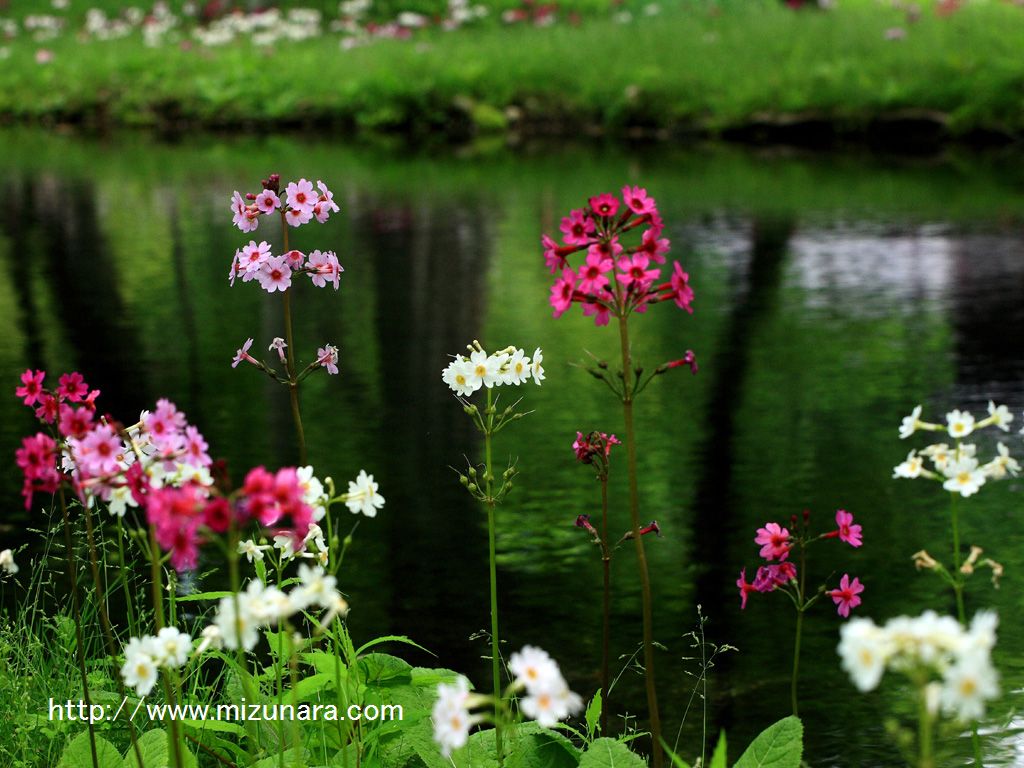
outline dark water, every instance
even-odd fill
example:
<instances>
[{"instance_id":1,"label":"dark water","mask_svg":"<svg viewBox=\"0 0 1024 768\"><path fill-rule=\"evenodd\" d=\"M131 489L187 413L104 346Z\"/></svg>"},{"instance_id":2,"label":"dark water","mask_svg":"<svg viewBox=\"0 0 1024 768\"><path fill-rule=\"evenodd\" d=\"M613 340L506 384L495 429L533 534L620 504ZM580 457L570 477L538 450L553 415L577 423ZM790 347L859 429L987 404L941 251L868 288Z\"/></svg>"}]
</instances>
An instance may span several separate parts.
<instances>
[{"instance_id":1,"label":"dark water","mask_svg":"<svg viewBox=\"0 0 1024 768\"><path fill-rule=\"evenodd\" d=\"M657 196L671 239L697 293L694 316L660 306L635 323L637 353L650 366L696 349L702 371L661 377L637 404L643 517L658 519L665 535L647 543L654 583L663 717L673 738L694 683L689 633L702 605L708 639L740 648L720 658L709 681L709 736L726 727L734 758L757 731L787 713L793 614L783 595L759 597L742 613L733 585L740 566L756 567L755 527L809 509L824 528L840 505L854 512L866 532L862 550L824 544L812 553L811 578L849 570L868 586L859 613L880 620L925 609L954 610L937 579L914 572L909 555L923 547L937 554L949 551L947 499L931 486L889 479L909 448L896 437L899 419L919 402L933 418L958 405L982 413L989 397L1009 405L1020 422L1024 395L1024 159L999 155L910 163L879 159L746 154L722 150L610 152L567 148L514 155L470 153L437 159L364 148L337 148L298 136L236 141L206 138L171 147L128 137L99 144L29 133L0 134L5 201L0 217L0 255L9 279L0 284L0 370L11 389L24 367L82 371L103 393L104 408L128 418L163 395L180 404L238 476L250 465L293 463L292 423L282 388L229 362L248 335L264 346L282 330L280 300L249 284L230 289L225 276L232 253L249 238L231 227L228 199L270 172L325 179L343 209L327 226L300 229L295 247L335 249L346 269L338 295L301 284L295 294L297 352L306 357L327 340L341 346L343 376L310 378L302 398L311 459L320 474L348 480L364 467L378 478L388 503L379 518L363 521L343 573L356 638L407 633L439 656L409 658L461 670L486 683L485 642L470 637L488 624L486 522L449 468L482 451L475 432L438 376L448 356L476 337L489 346L544 347L548 381L522 391L533 414L499 435L496 456L518 456L521 475L499 518L501 612L507 648L537 643L558 657L574 688L589 698L599 683L600 559L572 521L598 504L598 488L569 448L576 430L622 431L620 410L598 383L569 365L589 352L614 360L617 338L576 314L552 321L537 238L588 195L638 182ZM838 616L824 604L807 616L802 693L810 765L821 766L899 765L879 713L910 714L906 693L894 676L867 697L857 693L837 664ZM1003 766L1024 761L1017 710L1024 676L1020 578L1024 572L1020 481L989 485L962 506L964 537L1007 566L1002 588L995 592L981 575L969 587L969 610L994 605L1002 621L996 657L1005 696L992 710L987 751ZM613 562L615 654L630 655L640 641L639 602L631 548ZM5 547L24 539L16 467L0 463ZM0 401L0 455L9 456L33 423L13 397ZM643 712L641 680L628 671L615 694L615 715ZM680 752L699 754L700 702L688 715ZM628 527L622 472L612 484L614 528ZM946 743L949 764L965 763L968 744L953 733ZM1018 455L1023 447L1015 429L1007 444Z\"/></svg>"}]
</instances>

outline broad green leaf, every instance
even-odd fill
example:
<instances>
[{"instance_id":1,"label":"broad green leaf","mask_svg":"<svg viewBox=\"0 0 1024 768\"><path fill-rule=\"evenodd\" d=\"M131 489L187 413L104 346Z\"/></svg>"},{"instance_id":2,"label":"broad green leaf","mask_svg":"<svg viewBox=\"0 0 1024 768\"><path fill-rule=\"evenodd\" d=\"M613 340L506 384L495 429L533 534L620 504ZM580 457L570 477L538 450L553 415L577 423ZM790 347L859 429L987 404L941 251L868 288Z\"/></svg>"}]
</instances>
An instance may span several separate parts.
<instances>
[{"instance_id":1,"label":"broad green leaf","mask_svg":"<svg viewBox=\"0 0 1024 768\"><path fill-rule=\"evenodd\" d=\"M142 759L142 765L146 768L163 768L170 764L167 734L163 729L155 729L142 734L137 740ZM125 768L139 768L139 763L134 748L129 744L125 755L124 762Z\"/></svg>"},{"instance_id":2,"label":"broad green leaf","mask_svg":"<svg viewBox=\"0 0 1024 768\"><path fill-rule=\"evenodd\" d=\"M245 730L243 726L235 722L210 718L212 719L205 720L183 719L179 721L188 728L200 731L211 731L225 733L229 733L241 736L245 735Z\"/></svg>"},{"instance_id":3,"label":"broad green leaf","mask_svg":"<svg viewBox=\"0 0 1024 768\"><path fill-rule=\"evenodd\" d=\"M710 763L710 768L727 768L727 747L726 732L722 730L717 744L712 756Z\"/></svg>"},{"instance_id":4,"label":"broad green leaf","mask_svg":"<svg viewBox=\"0 0 1024 768\"><path fill-rule=\"evenodd\" d=\"M70 742L62 755L58 764L58 768L94 768L88 731L83 731ZM96 754L99 768L121 768L123 763L120 753L112 744L97 733L95 737Z\"/></svg>"},{"instance_id":5,"label":"broad green leaf","mask_svg":"<svg viewBox=\"0 0 1024 768\"><path fill-rule=\"evenodd\" d=\"M593 735L599 723L602 712L602 703L601 692L599 688L588 705L585 714L585 719L588 736Z\"/></svg>"},{"instance_id":6,"label":"broad green leaf","mask_svg":"<svg viewBox=\"0 0 1024 768\"><path fill-rule=\"evenodd\" d=\"M610 738L603 737L594 741L583 755L579 763L579 768L646 768L645 761L620 742Z\"/></svg>"},{"instance_id":7,"label":"broad green leaf","mask_svg":"<svg viewBox=\"0 0 1024 768\"><path fill-rule=\"evenodd\" d=\"M335 677L333 673L318 673L298 681L294 687L293 690L299 701L305 701L312 698L325 689L334 686L335 681ZM291 702L292 692L285 692L284 697L284 702Z\"/></svg>"},{"instance_id":8,"label":"broad green leaf","mask_svg":"<svg viewBox=\"0 0 1024 768\"><path fill-rule=\"evenodd\" d=\"M345 665L344 660L340 659L333 654L321 651L301 654L301 658L304 663L313 667L317 673L329 673L333 675L338 668L343 681L346 677L348 671Z\"/></svg>"},{"instance_id":9,"label":"broad green leaf","mask_svg":"<svg viewBox=\"0 0 1024 768\"><path fill-rule=\"evenodd\" d=\"M307 757L304 750L297 748L293 748L285 751L283 764L286 766L298 765L307 765ZM279 753L269 757L258 761L252 765L252 768L279 768L282 763L281 758L281 754Z\"/></svg>"},{"instance_id":10,"label":"broad green leaf","mask_svg":"<svg viewBox=\"0 0 1024 768\"><path fill-rule=\"evenodd\" d=\"M403 660L387 654L373 653L359 659L357 664L360 680L369 686L386 686L408 684L412 681L412 666Z\"/></svg>"},{"instance_id":11,"label":"broad green leaf","mask_svg":"<svg viewBox=\"0 0 1024 768\"><path fill-rule=\"evenodd\" d=\"M801 722L796 716L790 716L774 724L758 735L736 763L734 768L799 768L801 763L803 727Z\"/></svg>"}]
</instances>

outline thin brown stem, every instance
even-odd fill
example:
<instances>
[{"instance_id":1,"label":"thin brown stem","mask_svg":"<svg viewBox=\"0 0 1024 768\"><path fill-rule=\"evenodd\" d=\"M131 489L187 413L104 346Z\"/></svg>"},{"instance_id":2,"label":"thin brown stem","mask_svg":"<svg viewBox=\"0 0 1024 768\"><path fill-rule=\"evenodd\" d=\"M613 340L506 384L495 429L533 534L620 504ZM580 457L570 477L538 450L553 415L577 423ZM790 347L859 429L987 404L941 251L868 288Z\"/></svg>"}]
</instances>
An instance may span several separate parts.
<instances>
[{"instance_id":1,"label":"thin brown stem","mask_svg":"<svg viewBox=\"0 0 1024 768\"><path fill-rule=\"evenodd\" d=\"M608 736L608 725L610 662L610 567L611 555L608 544L608 477L606 472L600 476L602 496L602 523L601 540L603 575L603 612L602 635L602 665L601 670L602 702L600 726L602 736Z\"/></svg>"},{"instance_id":2,"label":"thin brown stem","mask_svg":"<svg viewBox=\"0 0 1024 768\"><path fill-rule=\"evenodd\" d=\"M653 641L653 618L651 588L643 538L640 532L638 479L637 474L637 457L633 411L633 371L627 319L623 314L619 319L620 341L623 377L623 407L627 447L632 535L636 547L637 563L641 581L642 594L643 642L646 689L652 740L652 761L654 768L661 768L664 759L655 679Z\"/></svg>"},{"instance_id":3,"label":"thin brown stem","mask_svg":"<svg viewBox=\"0 0 1024 768\"><path fill-rule=\"evenodd\" d=\"M299 450L299 459L300 465L305 466L307 462L307 457L304 431L299 404L298 389L299 382L295 369L292 320L290 302L290 288L283 291L283 304L285 331L287 373L292 414L295 427ZM289 250L289 238L287 221L282 207L281 212L283 247L286 254Z\"/></svg>"}]
</instances>

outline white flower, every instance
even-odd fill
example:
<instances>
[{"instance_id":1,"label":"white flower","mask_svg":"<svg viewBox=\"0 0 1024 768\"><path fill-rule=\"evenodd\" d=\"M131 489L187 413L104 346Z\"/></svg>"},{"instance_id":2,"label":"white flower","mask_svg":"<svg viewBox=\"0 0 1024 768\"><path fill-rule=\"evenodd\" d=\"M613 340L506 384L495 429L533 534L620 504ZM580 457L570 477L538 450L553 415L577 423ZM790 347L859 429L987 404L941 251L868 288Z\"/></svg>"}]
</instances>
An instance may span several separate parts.
<instances>
[{"instance_id":1,"label":"white flower","mask_svg":"<svg viewBox=\"0 0 1024 768\"><path fill-rule=\"evenodd\" d=\"M383 507L385 500L383 496L378 493L378 485L374 480L372 475L367 475L365 470L361 470L355 481L349 481L345 503L348 509L354 514L361 513L368 517L375 517L379 509Z\"/></svg>"},{"instance_id":2,"label":"white flower","mask_svg":"<svg viewBox=\"0 0 1024 768\"><path fill-rule=\"evenodd\" d=\"M1014 417L1005 405L996 406L991 399L988 404L989 421L993 425L1004 431L1009 431L1009 424L1013 421Z\"/></svg>"},{"instance_id":3,"label":"white flower","mask_svg":"<svg viewBox=\"0 0 1024 768\"><path fill-rule=\"evenodd\" d=\"M1003 443L997 443L998 456L981 468L986 476L996 479L1001 479L1005 478L1007 474L1016 477L1020 470L1020 465L1017 460L1009 455L1009 451Z\"/></svg>"},{"instance_id":4,"label":"white flower","mask_svg":"<svg viewBox=\"0 0 1024 768\"><path fill-rule=\"evenodd\" d=\"M241 647L247 650L252 650L259 640L258 621L252 610L253 602L262 598L263 584L258 580L252 580L246 591L234 596L228 596L221 599L214 622L219 631L224 647L233 650ZM237 602L238 606L237 619L235 608Z\"/></svg>"},{"instance_id":5,"label":"white flower","mask_svg":"<svg viewBox=\"0 0 1024 768\"><path fill-rule=\"evenodd\" d=\"M570 691L564 680L560 679L538 687L530 691L528 695L520 701L521 710L526 716L536 720L541 727L552 728L561 720L566 718L579 711L582 707L582 700L580 696Z\"/></svg>"},{"instance_id":6,"label":"white flower","mask_svg":"<svg viewBox=\"0 0 1024 768\"><path fill-rule=\"evenodd\" d=\"M453 751L462 747L467 743L470 728L478 719L469 714L470 693L467 680L460 676L453 685L439 684L437 690L438 698L433 707L431 717L434 730L434 739L440 746L442 755L447 759Z\"/></svg>"},{"instance_id":7,"label":"white flower","mask_svg":"<svg viewBox=\"0 0 1024 768\"><path fill-rule=\"evenodd\" d=\"M907 455L907 459L902 463L893 468L893 478L905 478L910 479L920 477L923 467L923 459L916 455L916 451L912 451Z\"/></svg>"},{"instance_id":8,"label":"white flower","mask_svg":"<svg viewBox=\"0 0 1024 768\"><path fill-rule=\"evenodd\" d=\"M985 701L996 697L999 693L997 674L991 663L988 652L973 652L960 657L945 673L941 698L944 710L965 722L980 720L985 714Z\"/></svg>"},{"instance_id":9,"label":"white flower","mask_svg":"<svg viewBox=\"0 0 1024 768\"><path fill-rule=\"evenodd\" d=\"M205 652L208 648L212 647L218 649L222 647L222 636L219 627L211 624L204 628L201 634L202 639L195 651L195 655L199 655Z\"/></svg>"},{"instance_id":10,"label":"white flower","mask_svg":"<svg viewBox=\"0 0 1024 768\"><path fill-rule=\"evenodd\" d=\"M557 665L547 652L539 648L527 645L520 651L511 655L509 662L509 669L516 678L516 683L531 690L536 686L548 686L554 681L563 679Z\"/></svg>"},{"instance_id":11,"label":"white flower","mask_svg":"<svg viewBox=\"0 0 1024 768\"><path fill-rule=\"evenodd\" d=\"M323 485L319 479L314 476L313 466L299 467L296 471L300 486L303 491L303 501L314 509L314 520L318 522L325 516L324 506L328 500Z\"/></svg>"},{"instance_id":12,"label":"white flower","mask_svg":"<svg viewBox=\"0 0 1024 768\"><path fill-rule=\"evenodd\" d=\"M157 663L154 656L155 650L152 636L141 638L131 638L129 642L125 647L125 662L120 671L125 684L134 688L139 696L147 696L155 685L157 678Z\"/></svg>"},{"instance_id":13,"label":"white flower","mask_svg":"<svg viewBox=\"0 0 1024 768\"><path fill-rule=\"evenodd\" d=\"M975 424L975 418L968 412L955 409L946 415L947 425L947 431L951 437L959 439L966 437L973 432Z\"/></svg>"},{"instance_id":14,"label":"white flower","mask_svg":"<svg viewBox=\"0 0 1024 768\"><path fill-rule=\"evenodd\" d=\"M860 691L867 692L877 687L885 668L890 649L883 630L875 625L869 618L854 618L841 625L841 638L838 648L843 667L851 677L854 684Z\"/></svg>"},{"instance_id":15,"label":"white flower","mask_svg":"<svg viewBox=\"0 0 1024 768\"><path fill-rule=\"evenodd\" d=\"M291 559L295 554L295 538L290 532L274 535L274 547L280 550L282 560Z\"/></svg>"},{"instance_id":16,"label":"white flower","mask_svg":"<svg viewBox=\"0 0 1024 768\"><path fill-rule=\"evenodd\" d=\"M158 654L156 658L159 664L172 667L180 667L186 663L190 654L192 641L190 636L174 627L164 627L158 631L155 642Z\"/></svg>"},{"instance_id":17,"label":"white flower","mask_svg":"<svg viewBox=\"0 0 1024 768\"><path fill-rule=\"evenodd\" d=\"M474 391L482 385L490 388L501 384L501 369L508 357L507 355L488 355L484 350L476 350L471 353L469 360L468 373L468 380Z\"/></svg>"},{"instance_id":18,"label":"white flower","mask_svg":"<svg viewBox=\"0 0 1024 768\"><path fill-rule=\"evenodd\" d=\"M482 386L482 379L471 377L473 366L468 360L462 357L458 357L449 364L442 372L442 379L458 396L467 397Z\"/></svg>"},{"instance_id":19,"label":"white flower","mask_svg":"<svg viewBox=\"0 0 1024 768\"><path fill-rule=\"evenodd\" d=\"M121 486L110 489L110 497L108 501L108 510L110 514L123 518L128 507L137 507L138 505L133 496L130 488L126 485Z\"/></svg>"},{"instance_id":20,"label":"white flower","mask_svg":"<svg viewBox=\"0 0 1024 768\"><path fill-rule=\"evenodd\" d=\"M536 384L540 386L542 381L545 379L544 370L541 364L543 360L543 356L541 348L536 348L533 356L531 365L532 369L533 379Z\"/></svg>"},{"instance_id":21,"label":"white flower","mask_svg":"<svg viewBox=\"0 0 1024 768\"><path fill-rule=\"evenodd\" d=\"M304 610L313 605L327 609L334 604L337 595L336 580L334 576L326 575L323 569L319 567L310 567L301 563L298 573L301 584L290 592L289 598L294 610Z\"/></svg>"},{"instance_id":22,"label":"white flower","mask_svg":"<svg viewBox=\"0 0 1024 768\"><path fill-rule=\"evenodd\" d=\"M984 651L989 652L996 645L996 630L998 626L998 616L994 610L981 610L972 618L965 644L966 652Z\"/></svg>"},{"instance_id":23,"label":"white flower","mask_svg":"<svg viewBox=\"0 0 1024 768\"><path fill-rule=\"evenodd\" d=\"M905 439L913 434L916 430L919 423L919 418L922 411L922 405L917 405L909 416L904 417L899 428L899 438Z\"/></svg>"},{"instance_id":24,"label":"white flower","mask_svg":"<svg viewBox=\"0 0 1024 768\"><path fill-rule=\"evenodd\" d=\"M984 472L978 468L978 461L972 458L964 458L946 466L944 473L948 479L943 484L943 488L951 492L958 492L965 498L977 493L986 480Z\"/></svg>"},{"instance_id":25,"label":"white flower","mask_svg":"<svg viewBox=\"0 0 1024 768\"><path fill-rule=\"evenodd\" d=\"M941 471L945 470L952 457L948 444L943 443L939 443L928 446L920 451L921 455L929 457L937 470Z\"/></svg>"},{"instance_id":26,"label":"white flower","mask_svg":"<svg viewBox=\"0 0 1024 768\"><path fill-rule=\"evenodd\" d=\"M517 349L508 360L502 374L502 383L508 385L520 385L529 379L532 375L531 359L525 356L525 352L521 349Z\"/></svg>"},{"instance_id":27,"label":"white flower","mask_svg":"<svg viewBox=\"0 0 1024 768\"><path fill-rule=\"evenodd\" d=\"M239 542L237 549L239 554L244 554L250 563L254 560L260 561L264 559L263 550L268 549L268 545L257 545L252 539Z\"/></svg>"},{"instance_id":28,"label":"white flower","mask_svg":"<svg viewBox=\"0 0 1024 768\"><path fill-rule=\"evenodd\" d=\"M7 574L13 575L17 573L19 569L13 558L12 550L6 549L0 552L0 569L4 570Z\"/></svg>"}]
</instances>

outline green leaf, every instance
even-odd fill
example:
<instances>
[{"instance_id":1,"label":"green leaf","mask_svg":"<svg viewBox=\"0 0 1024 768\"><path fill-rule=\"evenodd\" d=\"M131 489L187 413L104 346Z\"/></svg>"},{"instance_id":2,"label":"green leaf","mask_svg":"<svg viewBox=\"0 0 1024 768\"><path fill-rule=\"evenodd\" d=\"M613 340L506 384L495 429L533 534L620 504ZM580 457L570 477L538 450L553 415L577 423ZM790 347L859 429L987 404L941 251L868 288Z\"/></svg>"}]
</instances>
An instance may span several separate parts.
<instances>
[{"instance_id":1,"label":"green leaf","mask_svg":"<svg viewBox=\"0 0 1024 768\"><path fill-rule=\"evenodd\" d=\"M241 736L244 736L246 732L243 726L237 723L226 720L211 719L204 720L184 719L179 721L187 727L199 731L212 731L224 733L229 733Z\"/></svg>"},{"instance_id":2,"label":"green leaf","mask_svg":"<svg viewBox=\"0 0 1024 768\"><path fill-rule=\"evenodd\" d=\"M583 755L579 763L579 768L646 768L646 762L620 742L610 738L599 738L593 742Z\"/></svg>"},{"instance_id":3,"label":"green leaf","mask_svg":"<svg viewBox=\"0 0 1024 768\"><path fill-rule=\"evenodd\" d=\"M592 736L599 723L602 711L602 704L601 691L598 690L588 705L585 714L585 719L588 736Z\"/></svg>"},{"instance_id":4,"label":"green leaf","mask_svg":"<svg viewBox=\"0 0 1024 768\"><path fill-rule=\"evenodd\" d=\"M378 637L369 641L360 647L356 652L356 656L359 656L369 649L388 642L395 642L409 645L424 651L432 656L437 656L427 649L413 641L406 636L392 635Z\"/></svg>"},{"instance_id":5,"label":"green leaf","mask_svg":"<svg viewBox=\"0 0 1024 768\"><path fill-rule=\"evenodd\" d=\"M285 750L283 764L287 766L298 764L303 765L307 765L307 757L304 750L297 748ZM252 765L252 768L278 768L282 763L281 754L278 753L270 757L260 760Z\"/></svg>"},{"instance_id":6,"label":"green leaf","mask_svg":"<svg viewBox=\"0 0 1024 768\"><path fill-rule=\"evenodd\" d=\"M88 731L83 731L70 742L62 755L58 764L58 768L93 768L93 763L89 735ZM95 735L96 754L99 768L121 768L123 762L119 751L108 741L99 735Z\"/></svg>"},{"instance_id":7,"label":"green leaf","mask_svg":"<svg viewBox=\"0 0 1024 768\"><path fill-rule=\"evenodd\" d=\"M312 666L317 673L329 673L333 675L336 668L340 668L340 674L343 681L347 677L348 671L343 660L338 658L334 654L321 651L301 654L301 658L304 663Z\"/></svg>"},{"instance_id":8,"label":"green leaf","mask_svg":"<svg viewBox=\"0 0 1024 768\"><path fill-rule=\"evenodd\" d=\"M357 665L361 681L370 686L386 686L408 684L412 681L412 666L401 659L387 654L373 653L359 659Z\"/></svg>"},{"instance_id":9,"label":"green leaf","mask_svg":"<svg viewBox=\"0 0 1024 768\"><path fill-rule=\"evenodd\" d=\"M305 678L297 682L293 690L299 701L306 701L314 697L326 688L333 687L335 682L335 678L333 673L320 673ZM292 694L286 692L284 700L290 703Z\"/></svg>"},{"instance_id":10,"label":"green leaf","mask_svg":"<svg viewBox=\"0 0 1024 768\"><path fill-rule=\"evenodd\" d=\"M667 754L671 761L674 768L690 768L689 764L676 754L672 750L665 741L666 740L662 739L662 744L666 754Z\"/></svg>"},{"instance_id":11,"label":"green leaf","mask_svg":"<svg viewBox=\"0 0 1024 768\"><path fill-rule=\"evenodd\" d=\"M727 768L727 749L726 732L722 730L717 744L710 762L710 768Z\"/></svg>"},{"instance_id":12,"label":"green leaf","mask_svg":"<svg viewBox=\"0 0 1024 768\"><path fill-rule=\"evenodd\" d=\"M230 597L233 593L229 591L207 591L209 592L194 593L176 597L175 601L179 603L204 600L219 600L223 598Z\"/></svg>"},{"instance_id":13,"label":"green leaf","mask_svg":"<svg viewBox=\"0 0 1024 768\"><path fill-rule=\"evenodd\" d=\"M799 768L802 756L802 745L803 727L801 722L796 716L790 716L774 724L758 735L736 763L734 768Z\"/></svg>"},{"instance_id":14,"label":"green leaf","mask_svg":"<svg viewBox=\"0 0 1024 768\"><path fill-rule=\"evenodd\" d=\"M161 729L153 729L140 736L137 741L142 757L142 765L146 768L173 768L173 760L170 754L169 745L169 737L166 731ZM124 768L140 768L133 746L129 745L126 752L123 764ZM195 756L186 749L182 755L182 765L186 768L193 768L196 764Z\"/></svg>"}]
</instances>

